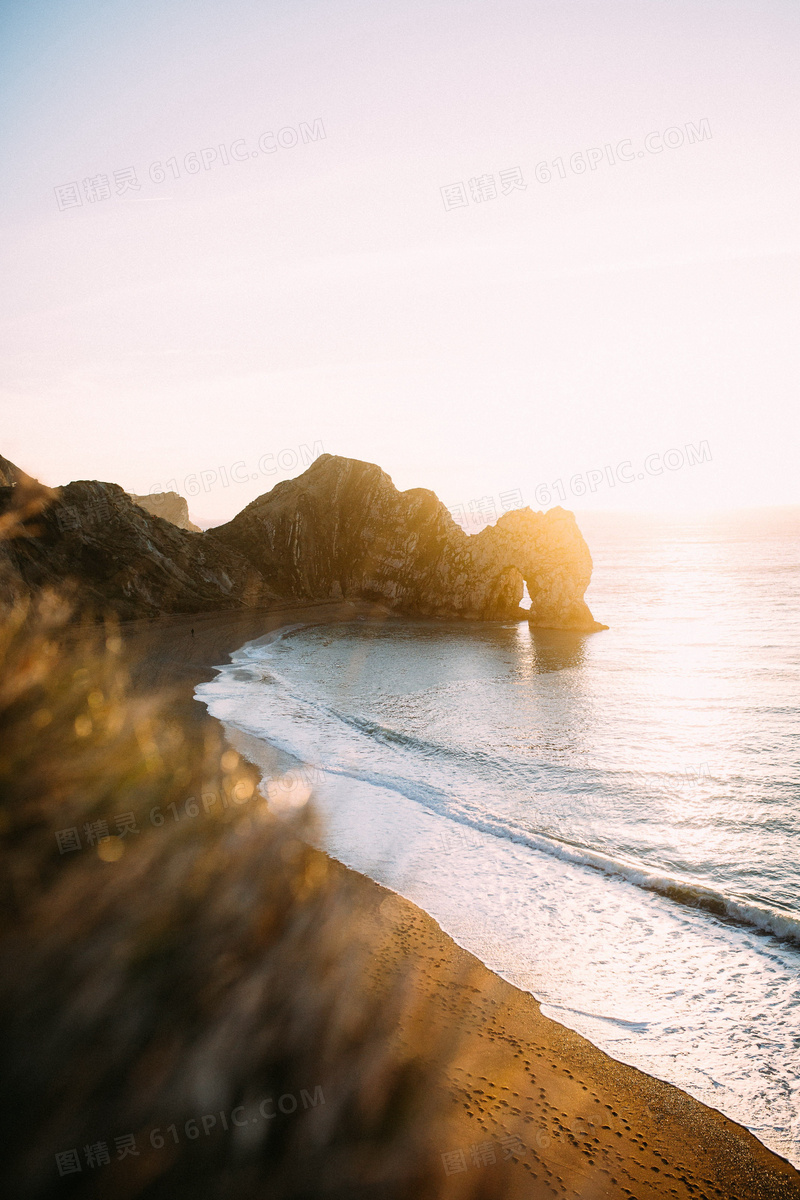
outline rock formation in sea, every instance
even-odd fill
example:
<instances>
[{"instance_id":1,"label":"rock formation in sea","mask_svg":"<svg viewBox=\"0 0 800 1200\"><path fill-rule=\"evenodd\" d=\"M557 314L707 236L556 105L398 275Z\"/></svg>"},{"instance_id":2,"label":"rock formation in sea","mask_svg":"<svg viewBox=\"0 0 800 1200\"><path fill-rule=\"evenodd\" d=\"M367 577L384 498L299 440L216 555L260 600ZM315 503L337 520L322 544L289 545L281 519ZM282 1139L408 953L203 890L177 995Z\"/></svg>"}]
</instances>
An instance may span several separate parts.
<instances>
[{"instance_id":1,"label":"rock formation in sea","mask_svg":"<svg viewBox=\"0 0 800 1200\"><path fill-rule=\"evenodd\" d=\"M123 619L169 613L209 611L344 598L377 600L404 614L479 619L528 619L536 626L589 631L599 629L583 598L591 576L592 558L572 514L559 507L544 513L523 509L504 514L494 526L468 537L433 493L425 488L398 492L388 475L375 465L324 453L298 478L281 482L223 526L198 534L153 514L115 484L81 480L46 494L35 513L26 512L14 538L0 543L0 596L6 603L44 587L72 584L83 606L116 612ZM0 523L38 486L5 459L0 459ZM525 581L531 598L530 613L519 608Z\"/></svg>"},{"instance_id":2,"label":"rock formation in sea","mask_svg":"<svg viewBox=\"0 0 800 1200\"><path fill-rule=\"evenodd\" d=\"M206 534L244 556L279 593L298 599L358 597L382 601L395 610L412 614L492 619L527 616L533 625L552 628L600 630L583 598L591 577L592 559L572 513L558 507L544 513L525 508L504 514L494 525L473 536L466 535L432 491L419 488L401 492L377 465L323 453L300 477L277 484L270 492L252 502L230 522ZM525 581L531 598L530 614L519 608Z\"/></svg>"},{"instance_id":3,"label":"rock formation in sea","mask_svg":"<svg viewBox=\"0 0 800 1200\"><path fill-rule=\"evenodd\" d=\"M201 532L200 527L191 522L186 499L178 493L173 491L141 495L129 494L132 500L152 515L160 517L170 522L176 526L191 532Z\"/></svg>"}]
</instances>

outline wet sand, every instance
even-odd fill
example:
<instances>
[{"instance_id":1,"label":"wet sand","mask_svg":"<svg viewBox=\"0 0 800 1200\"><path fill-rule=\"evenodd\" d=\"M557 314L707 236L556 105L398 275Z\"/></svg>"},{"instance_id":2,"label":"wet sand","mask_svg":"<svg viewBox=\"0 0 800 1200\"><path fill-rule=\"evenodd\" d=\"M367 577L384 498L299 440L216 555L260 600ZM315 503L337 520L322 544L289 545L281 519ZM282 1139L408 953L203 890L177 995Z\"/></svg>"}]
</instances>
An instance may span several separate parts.
<instances>
[{"instance_id":1,"label":"wet sand","mask_svg":"<svg viewBox=\"0 0 800 1200\"><path fill-rule=\"evenodd\" d=\"M510 1197L579 1196L645 1200L660 1197L755 1200L800 1196L800 1174L738 1125L675 1088L618 1063L578 1035L543 1016L535 999L494 975L451 940L425 912L374 883L335 863L333 869L357 880L370 936L380 932L379 951L371 956L372 983L383 986L407 961L414 964L414 986L421 998L426 1026L452 1044L452 1057L442 1084L441 1176L453 1197L482 1181L490 1188L495 1175L499 1194ZM389 615L381 605L332 603L304 607L161 618L125 623L122 633L138 663L133 676L140 686L176 688L176 701L188 719L204 719L207 710L191 698L194 684L214 677L213 668L243 643L289 623L338 621L362 614L375 619ZM399 1033L413 1042L413 1028Z\"/></svg>"}]
</instances>

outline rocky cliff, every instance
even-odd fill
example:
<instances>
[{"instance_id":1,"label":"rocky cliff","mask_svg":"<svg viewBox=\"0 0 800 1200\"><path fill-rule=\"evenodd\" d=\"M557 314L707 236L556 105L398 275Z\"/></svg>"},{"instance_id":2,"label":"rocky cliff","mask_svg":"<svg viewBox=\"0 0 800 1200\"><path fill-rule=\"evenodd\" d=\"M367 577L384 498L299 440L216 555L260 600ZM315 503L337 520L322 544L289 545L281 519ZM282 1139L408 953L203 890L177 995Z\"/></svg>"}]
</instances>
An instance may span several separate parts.
<instances>
[{"instance_id":1,"label":"rocky cliff","mask_svg":"<svg viewBox=\"0 0 800 1200\"><path fill-rule=\"evenodd\" d=\"M0 457L0 487L11 487L15 486L23 473L13 463L1 456Z\"/></svg>"},{"instance_id":2,"label":"rocky cliff","mask_svg":"<svg viewBox=\"0 0 800 1200\"><path fill-rule=\"evenodd\" d=\"M45 587L74 590L77 606L98 611L112 611L124 619L168 613L211 611L268 605L280 599L254 567L233 550L178 527L141 509L118 485L93 481L77 481L47 495L46 502L31 514L19 502L20 485L0 487L0 523L12 519L17 508L20 517L12 537L0 541L0 603L6 606Z\"/></svg>"},{"instance_id":3,"label":"rocky cliff","mask_svg":"<svg viewBox=\"0 0 800 1200\"><path fill-rule=\"evenodd\" d=\"M599 629L582 597L591 577L592 560L572 514L558 507L545 513L523 509L505 514L495 525L470 538L431 491L419 488L400 493L377 465L324 454L301 477L280 483L227 524L205 533L193 533L149 512L115 484L78 480L54 492L41 486L0 458L0 531L16 520L15 536L0 541L0 601L6 603L44 587L74 586L83 606L115 612L122 618L264 606L275 602L359 598L381 601L400 613L485 619L524 618L542 627L585 630ZM530 614L518 608L526 581L532 602Z\"/></svg>"},{"instance_id":4,"label":"rocky cliff","mask_svg":"<svg viewBox=\"0 0 800 1200\"><path fill-rule=\"evenodd\" d=\"M137 504L152 515L161 517L178 527L191 532L201 532L200 528L190 521L187 500L176 492L171 491L144 495L138 495L130 494L130 498Z\"/></svg>"},{"instance_id":5,"label":"rocky cliff","mask_svg":"<svg viewBox=\"0 0 800 1200\"><path fill-rule=\"evenodd\" d=\"M421 488L399 493L386 473L373 464L325 454L297 479L282 482L247 507L230 522L204 535L241 554L281 594L299 599L359 597L383 601L401 613L489 619L528 616L533 625L554 628L592 630L606 628L595 622L582 596L591 578L592 558L572 514L559 507L544 513L523 509L503 515L494 526L468 537L433 492ZM529 614L518 609L525 581L533 603Z\"/></svg>"}]
</instances>

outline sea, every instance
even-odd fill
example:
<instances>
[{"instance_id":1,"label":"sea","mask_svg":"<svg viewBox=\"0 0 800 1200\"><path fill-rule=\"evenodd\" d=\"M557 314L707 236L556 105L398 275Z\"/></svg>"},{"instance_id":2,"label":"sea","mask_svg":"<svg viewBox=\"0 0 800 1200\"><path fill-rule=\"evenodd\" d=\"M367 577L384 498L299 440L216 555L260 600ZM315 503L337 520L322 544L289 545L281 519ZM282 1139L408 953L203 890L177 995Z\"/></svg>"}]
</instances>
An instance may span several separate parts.
<instances>
[{"instance_id":1,"label":"sea","mask_svg":"<svg viewBox=\"0 0 800 1200\"><path fill-rule=\"evenodd\" d=\"M225 725L232 742L274 774L276 751L288 762L308 764L324 850L416 904L492 971L540 999L544 1014L580 1033L611 1056L679 1087L745 1126L767 1146L800 1167L800 508L656 517L586 513L578 519L595 561L587 602L608 630L592 634L532 629L526 621L355 620L339 625L294 624L240 648L196 694Z\"/></svg>"}]
</instances>

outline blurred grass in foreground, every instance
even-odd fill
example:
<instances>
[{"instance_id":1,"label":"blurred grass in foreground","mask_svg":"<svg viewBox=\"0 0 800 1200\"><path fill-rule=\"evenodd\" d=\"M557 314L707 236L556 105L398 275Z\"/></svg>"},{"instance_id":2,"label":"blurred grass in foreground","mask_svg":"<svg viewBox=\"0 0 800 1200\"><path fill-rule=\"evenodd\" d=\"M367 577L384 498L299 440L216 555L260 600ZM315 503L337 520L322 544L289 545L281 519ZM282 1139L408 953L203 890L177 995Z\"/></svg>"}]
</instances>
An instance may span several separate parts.
<instances>
[{"instance_id":1,"label":"blurred grass in foreground","mask_svg":"<svg viewBox=\"0 0 800 1200\"><path fill-rule=\"evenodd\" d=\"M0 937L3 1156L0 1170L6 1195L20 1197L196 1198L415 1197L501 1195L499 1175L473 1181L444 1179L439 1152L448 1145L441 1118L443 1049L426 1030L424 999L413 978L413 962L398 958L383 987L366 988L363 966L392 939L365 903L362 883L307 846L310 807L272 804L259 793L254 769L224 744L215 721L187 718L185 697L143 694L131 688L120 634L113 624L74 619L69 601L44 592L36 598L8 598L0 632L0 845L3 897ZM81 848L61 853L56 832L75 828ZM20 512L30 518L31 495L20 493ZM14 536L14 520L6 520L1 536ZM172 820L169 804L191 819ZM114 824L119 814L126 816L122 836Z\"/></svg>"}]
</instances>

